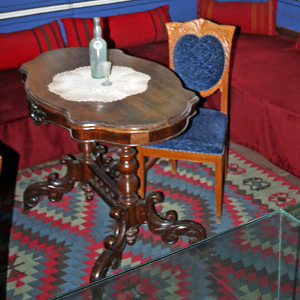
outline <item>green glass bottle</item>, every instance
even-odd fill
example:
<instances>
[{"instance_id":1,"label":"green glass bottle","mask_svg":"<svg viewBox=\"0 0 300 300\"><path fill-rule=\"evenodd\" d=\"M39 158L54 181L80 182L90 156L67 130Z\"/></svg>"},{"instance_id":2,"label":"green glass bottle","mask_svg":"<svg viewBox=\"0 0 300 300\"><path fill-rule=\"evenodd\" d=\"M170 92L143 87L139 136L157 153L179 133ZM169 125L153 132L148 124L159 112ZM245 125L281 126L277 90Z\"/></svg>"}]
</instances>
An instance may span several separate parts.
<instances>
[{"instance_id":1,"label":"green glass bottle","mask_svg":"<svg viewBox=\"0 0 300 300\"><path fill-rule=\"evenodd\" d=\"M106 42L101 36L100 18L96 17L94 19L93 17L94 25L94 38L90 41L89 46L90 65L91 67L91 76L98 79L100 78L104 78L101 67L101 62L106 61L107 61L107 44Z\"/></svg>"}]
</instances>

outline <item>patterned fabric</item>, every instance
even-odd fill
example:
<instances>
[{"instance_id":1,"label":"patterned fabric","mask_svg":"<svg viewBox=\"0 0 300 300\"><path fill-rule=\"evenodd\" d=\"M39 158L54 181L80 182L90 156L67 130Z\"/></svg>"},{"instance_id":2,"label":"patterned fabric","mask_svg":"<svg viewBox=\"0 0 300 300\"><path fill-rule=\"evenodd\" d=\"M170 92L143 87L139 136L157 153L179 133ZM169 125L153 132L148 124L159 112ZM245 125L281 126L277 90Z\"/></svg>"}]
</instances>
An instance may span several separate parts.
<instances>
[{"instance_id":1,"label":"patterned fabric","mask_svg":"<svg viewBox=\"0 0 300 300\"><path fill-rule=\"evenodd\" d=\"M165 24L166 23L171 21L168 4L148 11L100 18L100 25L102 29L102 36L106 41L109 48L120 48L155 42L163 41L167 40L167 34ZM93 38L93 22L91 18L63 18L62 21L65 29L67 41L69 47L88 46L89 41Z\"/></svg>"},{"instance_id":2,"label":"patterned fabric","mask_svg":"<svg viewBox=\"0 0 300 300\"><path fill-rule=\"evenodd\" d=\"M61 18L66 35L67 43L68 47L87 47L89 43L89 42L93 37L93 29L94 25L93 20L92 18L63 18L62 20ZM102 30L103 28L103 22L104 18L100 18L100 26ZM102 31L102 38L103 36L103 29Z\"/></svg>"},{"instance_id":3,"label":"patterned fabric","mask_svg":"<svg viewBox=\"0 0 300 300\"><path fill-rule=\"evenodd\" d=\"M195 91L205 91L214 87L220 80L223 74L225 66L225 52L221 42L213 35L204 35L200 37L193 34L188 34L183 36L176 42L173 53L173 59L174 69L176 72L184 82L187 87Z\"/></svg>"},{"instance_id":4,"label":"patterned fabric","mask_svg":"<svg viewBox=\"0 0 300 300\"><path fill-rule=\"evenodd\" d=\"M277 299L299 299L300 293L300 278L299 273L294 271L298 269L299 253L299 223L289 218L283 213L278 212L265 219L257 220L246 226L224 234L184 251L180 251L176 254L121 275L94 287L93 292L89 289L79 292L76 296L76 300L94 299L91 294L102 294L102 299L113 299L122 300L137 299L150 300L167 299L186 300L190 299L197 300L225 300L242 299L246 300ZM75 300L75 295L70 295L63 300Z\"/></svg>"},{"instance_id":5,"label":"patterned fabric","mask_svg":"<svg viewBox=\"0 0 300 300\"><path fill-rule=\"evenodd\" d=\"M68 71L56 74L53 78L51 83L48 86L48 90L58 95L63 99L78 102L93 101L106 103L125 99L130 96L145 92L148 88L148 83L151 78L148 74L138 72L131 68L122 66L112 66L112 70L108 80L113 84L109 87L101 85L107 80L104 78L96 80L91 76L91 66L84 66Z\"/></svg>"},{"instance_id":6,"label":"patterned fabric","mask_svg":"<svg viewBox=\"0 0 300 300\"><path fill-rule=\"evenodd\" d=\"M213 0L197 0L197 17L211 20L223 24L234 25L240 28L241 33L261 34L268 35L277 35L276 26L276 20L277 0L268 0L268 2L239 2L235 1L231 2L220 2Z\"/></svg>"},{"instance_id":7,"label":"patterned fabric","mask_svg":"<svg viewBox=\"0 0 300 300\"><path fill-rule=\"evenodd\" d=\"M84 193L80 188L74 188L63 196L62 200L56 203L49 202L44 196L38 205L27 215L22 214L23 193L30 184L44 180L50 173L55 172L62 176L66 173L66 167L58 165L19 174L16 182L9 186L0 180L0 224L1 262L0 299L15 300L37 299L42 300L72 290L88 283L91 269L97 258L104 248L103 239L114 232L114 220L109 217L109 208L98 196L91 201L86 201ZM221 224L216 223L215 215L214 168L212 164L178 161L178 174L172 175L170 162L162 159L148 171L146 192L161 191L165 196L163 203L157 205L157 210L163 212L174 208L178 213L179 219L191 219L204 225L208 238L277 209L300 203L300 190L281 177L275 175L268 170L262 168L243 156L231 150L229 154L228 172L224 188L224 200ZM120 268L109 272L108 276L131 268L188 245L187 239L181 239L175 244L171 246L164 244L159 236L152 235L147 226L143 225L139 229L136 244L125 247ZM204 288L213 289L211 281L207 281L202 277L200 281ZM228 260L226 259L221 267L223 270ZM236 243L240 243L242 237L238 236ZM216 256L216 263L222 261ZM248 299L256 299L254 295Z\"/></svg>"},{"instance_id":8,"label":"patterned fabric","mask_svg":"<svg viewBox=\"0 0 300 300\"><path fill-rule=\"evenodd\" d=\"M191 120L189 129L179 136L170 140L156 144L152 145L145 146L143 147L169 150L201 153L219 155L223 154L225 148L225 144L228 118L227 115L217 110L201 108L199 114Z\"/></svg>"},{"instance_id":9,"label":"patterned fabric","mask_svg":"<svg viewBox=\"0 0 300 300\"><path fill-rule=\"evenodd\" d=\"M47 51L65 47L60 28L60 27L57 21L53 21L53 22L43 25L34 28L29 30L25 30L9 33L0 34L0 54L1 58L0 63L0 70L2 70L20 67L23 63L29 61L33 59L40 54Z\"/></svg>"}]
</instances>

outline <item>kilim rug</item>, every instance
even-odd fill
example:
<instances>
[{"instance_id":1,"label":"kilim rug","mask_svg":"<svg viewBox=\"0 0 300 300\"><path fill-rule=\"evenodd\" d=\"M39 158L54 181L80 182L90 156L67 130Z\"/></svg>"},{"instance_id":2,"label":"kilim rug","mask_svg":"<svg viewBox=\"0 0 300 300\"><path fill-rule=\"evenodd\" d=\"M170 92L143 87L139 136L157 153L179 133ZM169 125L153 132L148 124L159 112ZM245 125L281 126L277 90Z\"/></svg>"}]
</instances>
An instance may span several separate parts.
<instances>
[{"instance_id":1,"label":"kilim rug","mask_svg":"<svg viewBox=\"0 0 300 300\"><path fill-rule=\"evenodd\" d=\"M65 166L55 165L18 175L17 182L12 192L8 187L1 195L1 246L0 250L1 258L0 280L1 288L0 299L47 299L88 283L90 271L95 261L104 248L103 241L106 236L113 233L114 221L109 218L109 207L98 197L89 202L85 201L84 192L76 187L63 196L63 200L57 203L50 203L46 197L27 215L22 214L22 196L27 186L35 182L42 181L51 173L55 172L63 176L66 170ZM178 213L179 219L189 219L200 223L205 227L208 236L212 236L270 212L300 202L300 190L282 178L259 166L235 151L230 149L228 173L225 185L222 221L219 225L215 220L214 171L213 164L199 164L182 161L178 162L178 173L172 176L170 163L162 159L149 170L147 177L147 193L154 191L162 191L165 196L164 202L156 207L161 212L174 208ZM169 246L162 243L159 236L152 235L145 224L140 229L136 243L132 246L126 246L120 268L109 272L108 276L121 270L125 270L185 246L189 243L185 238L180 239L175 245Z\"/></svg>"}]
</instances>

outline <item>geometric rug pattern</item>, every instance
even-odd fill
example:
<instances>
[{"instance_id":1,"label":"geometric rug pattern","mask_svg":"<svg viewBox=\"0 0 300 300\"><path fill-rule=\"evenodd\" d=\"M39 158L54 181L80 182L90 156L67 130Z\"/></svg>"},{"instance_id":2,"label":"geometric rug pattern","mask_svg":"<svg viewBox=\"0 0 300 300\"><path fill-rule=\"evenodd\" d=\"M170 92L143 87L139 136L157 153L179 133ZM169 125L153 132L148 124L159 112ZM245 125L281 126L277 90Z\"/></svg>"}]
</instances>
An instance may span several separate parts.
<instances>
[{"instance_id":1,"label":"geometric rug pattern","mask_svg":"<svg viewBox=\"0 0 300 300\"><path fill-rule=\"evenodd\" d=\"M300 294L299 253L299 235L300 223L291 218L280 210L265 218L260 218L243 226L216 237L167 257L126 273L94 287L80 291L76 296L76 300L91 299L93 294L102 295L102 299L175 299L179 300L188 299L219 299L223 300L238 299L248 300L265 299L299 299ZM65 300L72 300L75 295L70 295Z\"/></svg>"},{"instance_id":2,"label":"geometric rug pattern","mask_svg":"<svg viewBox=\"0 0 300 300\"><path fill-rule=\"evenodd\" d=\"M1 290L0 299L48 299L89 283L89 275L95 261L104 249L103 241L106 236L112 234L114 229L114 220L109 218L109 208L96 194L92 201L87 202L83 191L75 186L60 202L52 203L45 197L26 215L22 214L24 191L30 184L45 180L49 174L55 172L63 176L66 171L66 166L56 165L18 175L16 186L7 188L1 193L0 234L0 284ZM229 155L228 173L224 189L223 211L221 223L216 223L215 212L214 169L212 164L200 164L183 161L178 161L178 174L171 175L171 166L168 160L160 160L147 172L147 193L154 191L162 191L165 196L163 203L157 205L157 210L162 212L172 209L177 211L179 219L193 220L200 223L205 227L208 238L271 212L300 202L300 189L290 184L286 180L259 166L231 149ZM152 234L144 224L139 229L137 240L133 246L126 245L120 266L117 270L109 271L107 277L189 245L187 239L181 237L176 244L170 246L163 243L159 237Z\"/></svg>"}]
</instances>

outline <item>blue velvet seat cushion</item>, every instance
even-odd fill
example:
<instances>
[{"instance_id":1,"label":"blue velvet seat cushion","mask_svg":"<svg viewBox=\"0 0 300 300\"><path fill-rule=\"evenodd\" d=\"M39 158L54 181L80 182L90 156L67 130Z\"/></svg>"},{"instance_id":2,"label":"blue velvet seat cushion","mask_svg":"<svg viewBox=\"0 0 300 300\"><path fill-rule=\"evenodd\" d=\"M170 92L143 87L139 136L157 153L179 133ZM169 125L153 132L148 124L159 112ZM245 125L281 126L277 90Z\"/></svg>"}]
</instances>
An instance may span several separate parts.
<instances>
[{"instance_id":1,"label":"blue velvet seat cushion","mask_svg":"<svg viewBox=\"0 0 300 300\"><path fill-rule=\"evenodd\" d=\"M224 151L226 138L227 126L228 119L227 115L217 110L201 108L199 114L190 121L189 128L183 133L177 137L157 144L144 146L145 147L150 148L170 150L201 153L205 154L222 155Z\"/></svg>"},{"instance_id":2,"label":"blue velvet seat cushion","mask_svg":"<svg viewBox=\"0 0 300 300\"><path fill-rule=\"evenodd\" d=\"M184 82L187 88L197 91L205 91L214 87L219 81L222 78L225 67L225 51L221 42L218 38L212 35L208 34L199 37L199 36L192 34L186 34L179 38L174 47L173 54L173 62L175 71Z\"/></svg>"}]
</instances>

